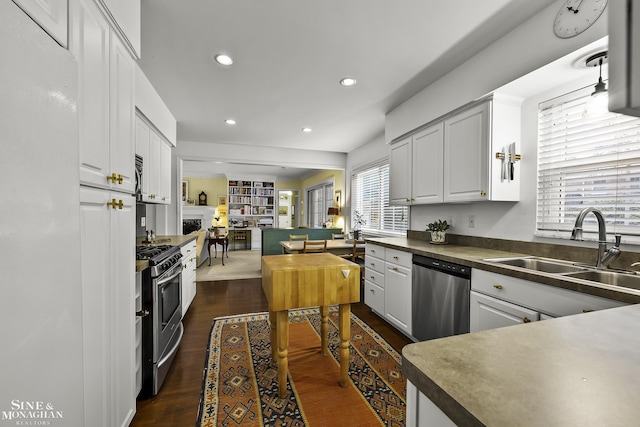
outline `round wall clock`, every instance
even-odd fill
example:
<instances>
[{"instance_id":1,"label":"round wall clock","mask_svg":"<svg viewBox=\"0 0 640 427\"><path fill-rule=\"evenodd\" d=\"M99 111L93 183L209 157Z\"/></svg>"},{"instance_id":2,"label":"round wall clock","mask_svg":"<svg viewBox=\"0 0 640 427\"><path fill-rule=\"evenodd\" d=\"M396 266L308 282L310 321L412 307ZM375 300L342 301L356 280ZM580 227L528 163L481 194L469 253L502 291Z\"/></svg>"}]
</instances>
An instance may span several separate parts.
<instances>
[{"instance_id":1,"label":"round wall clock","mask_svg":"<svg viewBox=\"0 0 640 427\"><path fill-rule=\"evenodd\" d=\"M567 0L558 12L554 22L554 33L560 38L571 38L583 32L596 22L603 12L606 7L608 0Z\"/></svg>"}]
</instances>

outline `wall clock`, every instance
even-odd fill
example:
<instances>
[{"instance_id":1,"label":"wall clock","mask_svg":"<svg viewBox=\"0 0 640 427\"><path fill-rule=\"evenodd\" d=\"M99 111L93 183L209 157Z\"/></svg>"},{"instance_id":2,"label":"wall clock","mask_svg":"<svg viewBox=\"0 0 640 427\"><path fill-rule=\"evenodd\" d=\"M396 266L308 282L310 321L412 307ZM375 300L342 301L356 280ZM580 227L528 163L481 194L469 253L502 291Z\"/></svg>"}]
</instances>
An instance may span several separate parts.
<instances>
[{"instance_id":1,"label":"wall clock","mask_svg":"<svg viewBox=\"0 0 640 427\"><path fill-rule=\"evenodd\" d=\"M557 37L565 39L573 37L583 32L596 22L603 12L606 7L608 0L567 0L558 12L554 22L554 31Z\"/></svg>"},{"instance_id":2,"label":"wall clock","mask_svg":"<svg viewBox=\"0 0 640 427\"><path fill-rule=\"evenodd\" d=\"M202 206L206 206L207 204L207 197L206 193L202 192L199 195L199 205Z\"/></svg>"}]
</instances>

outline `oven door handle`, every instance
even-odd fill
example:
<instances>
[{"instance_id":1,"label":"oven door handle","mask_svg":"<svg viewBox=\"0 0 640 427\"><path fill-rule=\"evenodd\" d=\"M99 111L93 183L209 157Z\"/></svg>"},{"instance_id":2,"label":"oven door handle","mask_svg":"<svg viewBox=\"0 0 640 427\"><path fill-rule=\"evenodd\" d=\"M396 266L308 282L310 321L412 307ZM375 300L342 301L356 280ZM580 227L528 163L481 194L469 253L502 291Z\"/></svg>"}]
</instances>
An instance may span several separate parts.
<instances>
[{"instance_id":1,"label":"oven door handle","mask_svg":"<svg viewBox=\"0 0 640 427\"><path fill-rule=\"evenodd\" d=\"M182 274L182 263L178 263L174 268L175 272L169 276L168 277L164 277L158 280L158 286L160 286L167 282L171 281L178 276Z\"/></svg>"}]
</instances>

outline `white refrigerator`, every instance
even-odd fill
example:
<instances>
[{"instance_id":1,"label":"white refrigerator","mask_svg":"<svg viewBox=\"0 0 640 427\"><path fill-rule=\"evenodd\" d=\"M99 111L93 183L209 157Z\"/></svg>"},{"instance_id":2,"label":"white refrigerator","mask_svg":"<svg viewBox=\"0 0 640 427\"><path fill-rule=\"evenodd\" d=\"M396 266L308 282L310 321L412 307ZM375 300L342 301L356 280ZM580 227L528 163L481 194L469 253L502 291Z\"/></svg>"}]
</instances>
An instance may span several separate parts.
<instances>
[{"instance_id":1,"label":"white refrigerator","mask_svg":"<svg viewBox=\"0 0 640 427\"><path fill-rule=\"evenodd\" d=\"M59 45L10 0L0 1L0 269L2 276L0 285L0 426L17 425L19 421L44 421L53 426L81 426L84 422L83 406L82 303L79 205L77 89L77 65L70 52Z\"/></svg>"}]
</instances>

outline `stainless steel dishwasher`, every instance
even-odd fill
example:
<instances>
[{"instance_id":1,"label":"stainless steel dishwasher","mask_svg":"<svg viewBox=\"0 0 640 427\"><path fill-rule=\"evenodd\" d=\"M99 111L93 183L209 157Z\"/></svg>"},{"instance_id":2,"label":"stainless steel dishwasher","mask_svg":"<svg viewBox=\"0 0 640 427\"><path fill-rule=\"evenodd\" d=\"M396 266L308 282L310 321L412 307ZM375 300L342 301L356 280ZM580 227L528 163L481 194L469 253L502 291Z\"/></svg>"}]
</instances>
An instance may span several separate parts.
<instances>
[{"instance_id":1,"label":"stainless steel dishwasher","mask_svg":"<svg viewBox=\"0 0 640 427\"><path fill-rule=\"evenodd\" d=\"M469 333L470 305L470 275L471 269L468 267L414 254L413 259L412 288L412 334L415 339L422 341L465 333Z\"/></svg>"}]
</instances>

